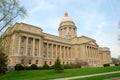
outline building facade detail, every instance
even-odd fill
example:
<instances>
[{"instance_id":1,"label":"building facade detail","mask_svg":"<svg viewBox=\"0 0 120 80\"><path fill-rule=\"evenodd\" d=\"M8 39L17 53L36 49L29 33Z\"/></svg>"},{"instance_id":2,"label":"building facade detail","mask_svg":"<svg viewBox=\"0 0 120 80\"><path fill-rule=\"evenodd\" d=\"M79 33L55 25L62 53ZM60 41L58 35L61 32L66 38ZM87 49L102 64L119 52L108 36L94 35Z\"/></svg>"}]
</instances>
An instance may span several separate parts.
<instances>
[{"instance_id":1,"label":"building facade detail","mask_svg":"<svg viewBox=\"0 0 120 80\"><path fill-rule=\"evenodd\" d=\"M68 15L66 12L65 15L63 19L61 21L58 29L59 35L59 36L52 35L47 33L44 33L42 29L39 27L34 26L29 24L23 23L17 23L12 27L8 28L2 36L3 37L7 35L7 37L3 40L3 44L1 45L4 45L6 50L10 53L8 54L7 54L9 58L8 65L10 66L14 66L19 63L23 64L24 65L29 66L32 64L37 64L38 66L42 66L46 63L51 66L52 65L54 64L58 56L62 64L68 64L75 63L80 61L88 63L88 66L91 67L100 67L104 65L102 64L108 64L112 63L110 52L110 49L106 47L99 47L95 40L88 37L84 36L77 37L77 27L76 27L74 22L73 21ZM8 43L7 45L5 44Z\"/></svg>"}]
</instances>

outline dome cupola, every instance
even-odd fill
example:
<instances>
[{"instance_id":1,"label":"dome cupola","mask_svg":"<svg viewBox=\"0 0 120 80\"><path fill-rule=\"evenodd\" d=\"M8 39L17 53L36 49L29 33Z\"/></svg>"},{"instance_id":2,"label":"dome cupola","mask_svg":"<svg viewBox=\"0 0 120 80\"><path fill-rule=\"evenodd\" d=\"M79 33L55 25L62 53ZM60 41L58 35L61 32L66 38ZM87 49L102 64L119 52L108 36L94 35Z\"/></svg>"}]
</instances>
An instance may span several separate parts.
<instances>
[{"instance_id":1,"label":"dome cupola","mask_svg":"<svg viewBox=\"0 0 120 80\"><path fill-rule=\"evenodd\" d=\"M73 21L68 15L68 13L65 13L65 14L59 25L58 32L59 30L59 36L62 37L69 39L75 37L77 37L76 31L77 29Z\"/></svg>"}]
</instances>

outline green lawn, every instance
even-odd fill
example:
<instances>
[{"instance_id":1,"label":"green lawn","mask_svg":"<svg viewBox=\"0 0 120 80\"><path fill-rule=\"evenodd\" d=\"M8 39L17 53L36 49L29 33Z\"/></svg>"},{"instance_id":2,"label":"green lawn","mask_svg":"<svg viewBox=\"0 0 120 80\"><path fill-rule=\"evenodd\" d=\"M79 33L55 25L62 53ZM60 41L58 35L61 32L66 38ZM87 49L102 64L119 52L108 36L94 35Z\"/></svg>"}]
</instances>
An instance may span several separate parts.
<instances>
[{"instance_id":1,"label":"green lawn","mask_svg":"<svg viewBox=\"0 0 120 80\"><path fill-rule=\"evenodd\" d=\"M69 77L74 76L86 75L90 74L101 73L105 72L118 71L119 70L120 72L120 66L116 66L118 67L110 67L96 68L89 68L75 69L65 69L63 73L55 73L54 70L33 70L19 71L8 72L8 73L2 76L0 76L0 80L47 80L57 78Z\"/></svg>"}]
</instances>

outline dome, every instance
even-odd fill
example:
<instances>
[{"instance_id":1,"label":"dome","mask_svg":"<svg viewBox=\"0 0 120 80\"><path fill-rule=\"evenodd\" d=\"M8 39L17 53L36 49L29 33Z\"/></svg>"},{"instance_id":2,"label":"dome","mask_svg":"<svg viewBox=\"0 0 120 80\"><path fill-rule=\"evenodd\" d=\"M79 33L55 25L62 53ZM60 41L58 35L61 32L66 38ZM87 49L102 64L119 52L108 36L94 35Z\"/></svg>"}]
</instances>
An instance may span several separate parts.
<instances>
[{"instance_id":1,"label":"dome","mask_svg":"<svg viewBox=\"0 0 120 80\"><path fill-rule=\"evenodd\" d=\"M73 21L68 15L68 13L65 13L64 17L61 21L61 23L66 22L73 22Z\"/></svg>"},{"instance_id":2,"label":"dome","mask_svg":"<svg viewBox=\"0 0 120 80\"><path fill-rule=\"evenodd\" d=\"M65 38L69 39L77 36L76 31L77 29L73 21L68 15L68 13L65 13L65 14L59 25L58 32L59 30L59 36Z\"/></svg>"}]
</instances>

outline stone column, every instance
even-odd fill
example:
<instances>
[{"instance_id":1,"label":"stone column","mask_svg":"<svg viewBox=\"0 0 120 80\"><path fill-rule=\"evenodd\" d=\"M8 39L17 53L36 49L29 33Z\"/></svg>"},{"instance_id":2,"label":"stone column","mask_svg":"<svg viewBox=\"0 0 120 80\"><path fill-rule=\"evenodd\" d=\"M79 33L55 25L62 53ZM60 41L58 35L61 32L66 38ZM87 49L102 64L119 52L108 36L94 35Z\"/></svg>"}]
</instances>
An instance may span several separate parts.
<instances>
[{"instance_id":1,"label":"stone column","mask_svg":"<svg viewBox=\"0 0 120 80\"><path fill-rule=\"evenodd\" d=\"M92 60L94 58L93 47L91 48L92 52Z\"/></svg>"},{"instance_id":2,"label":"stone column","mask_svg":"<svg viewBox=\"0 0 120 80\"><path fill-rule=\"evenodd\" d=\"M87 58L89 59L90 55L89 57L89 47L87 45L87 54L88 54Z\"/></svg>"},{"instance_id":3,"label":"stone column","mask_svg":"<svg viewBox=\"0 0 120 80\"><path fill-rule=\"evenodd\" d=\"M71 46L71 56L72 60L76 58L73 56L73 48Z\"/></svg>"},{"instance_id":4,"label":"stone column","mask_svg":"<svg viewBox=\"0 0 120 80\"><path fill-rule=\"evenodd\" d=\"M52 52L51 56L52 56L51 58L53 59L53 48L53 44L51 44L51 51L52 49L51 54Z\"/></svg>"},{"instance_id":5,"label":"stone column","mask_svg":"<svg viewBox=\"0 0 120 80\"><path fill-rule=\"evenodd\" d=\"M47 51L46 55L46 59L48 59L48 43L46 43L46 49L47 47L46 51L47 49L46 53Z\"/></svg>"},{"instance_id":6,"label":"stone column","mask_svg":"<svg viewBox=\"0 0 120 80\"><path fill-rule=\"evenodd\" d=\"M21 37L19 35L18 40L19 38L18 43L18 55L20 55L20 51L21 47L20 49L21 44L20 46L21 42ZM24 53L23 55L25 55Z\"/></svg>"},{"instance_id":7,"label":"stone column","mask_svg":"<svg viewBox=\"0 0 120 80\"><path fill-rule=\"evenodd\" d=\"M63 59L65 59L65 46L63 46Z\"/></svg>"},{"instance_id":8,"label":"stone column","mask_svg":"<svg viewBox=\"0 0 120 80\"><path fill-rule=\"evenodd\" d=\"M96 58L98 57L97 53L98 55L97 51L97 48L95 48Z\"/></svg>"},{"instance_id":9,"label":"stone column","mask_svg":"<svg viewBox=\"0 0 120 80\"><path fill-rule=\"evenodd\" d=\"M92 46L92 50L93 58L94 60L94 48Z\"/></svg>"},{"instance_id":10,"label":"stone column","mask_svg":"<svg viewBox=\"0 0 120 80\"><path fill-rule=\"evenodd\" d=\"M67 47L65 47L65 51L66 57L65 57L67 61L68 58Z\"/></svg>"},{"instance_id":11,"label":"stone column","mask_svg":"<svg viewBox=\"0 0 120 80\"><path fill-rule=\"evenodd\" d=\"M98 63L99 59L99 55L97 47L96 50L96 54L97 60L97 64L100 64Z\"/></svg>"},{"instance_id":12,"label":"stone column","mask_svg":"<svg viewBox=\"0 0 120 80\"><path fill-rule=\"evenodd\" d=\"M70 50L68 46L68 58L70 61Z\"/></svg>"},{"instance_id":13,"label":"stone column","mask_svg":"<svg viewBox=\"0 0 120 80\"><path fill-rule=\"evenodd\" d=\"M28 38L30 38L26 36L26 41L25 52L26 57L28 53Z\"/></svg>"},{"instance_id":14,"label":"stone column","mask_svg":"<svg viewBox=\"0 0 120 80\"><path fill-rule=\"evenodd\" d=\"M39 46L38 51L38 55L40 58L42 53L41 44L41 40L39 38Z\"/></svg>"},{"instance_id":15,"label":"stone column","mask_svg":"<svg viewBox=\"0 0 120 80\"><path fill-rule=\"evenodd\" d=\"M90 58L89 51L89 46L87 46L88 54L88 60Z\"/></svg>"},{"instance_id":16,"label":"stone column","mask_svg":"<svg viewBox=\"0 0 120 80\"><path fill-rule=\"evenodd\" d=\"M87 47L87 45L85 45L85 49L86 59L88 58Z\"/></svg>"},{"instance_id":17,"label":"stone column","mask_svg":"<svg viewBox=\"0 0 120 80\"><path fill-rule=\"evenodd\" d=\"M67 50L68 61L70 58L69 47L68 45Z\"/></svg>"},{"instance_id":18,"label":"stone column","mask_svg":"<svg viewBox=\"0 0 120 80\"><path fill-rule=\"evenodd\" d=\"M54 58L57 58L58 57L57 52L58 54L57 47L57 43L56 46L56 53L55 51L56 57Z\"/></svg>"},{"instance_id":19,"label":"stone column","mask_svg":"<svg viewBox=\"0 0 120 80\"><path fill-rule=\"evenodd\" d=\"M95 48L93 46L93 56L95 60Z\"/></svg>"},{"instance_id":20,"label":"stone column","mask_svg":"<svg viewBox=\"0 0 120 80\"><path fill-rule=\"evenodd\" d=\"M90 45L89 47L89 51L90 59L92 58L91 49Z\"/></svg>"},{"instance_id":21,"label":"stone column","mask_svg":"<svg viewBox=\"0 0 120 80\"><path fill-rule=\"evenodd\" d=\"M96 55L95 48L94 46L94 57L96 60Z\"/></svg>"},{"instance_id":22,"label":"stone column","mask_svg":"<svg viewBox=\"0 0 120 80\"><path fill-rule=\"evenodd\" d=\"M60 50L59 55L60 53L59 59L61 59L62 58L61 53L61 47L60 45Z\"/></svg>"},{"instance_id":23,"label":"stone column","mask_svg":"<svg viewBox=\"0 0 120 80\"><path fill-rule=\"evenodd\" d=\"M63 46L60 47L62 48L61 51L62 55L61 53L62 59L64 59L64 55Z\"/></svg>"},{"instance_id":24,"label":"stone column","mask_svg":"<svg viewBox=\"0 0 120 80\"><path fill-rule=\"evenodd\" d=\"M58 44L56 48L57 50L57 57L55 58L59 57L59 46Z\"/></svg>"},{"instance_id":25,"label":"stone column","mask_svg":"<svg viewBox=\"0 0 120 80\"><path fill-rule=\"evenodd\" d=\"M92 60L94 58L93 47L91 48L92 52Z\"/></svg>"},{"instance_id":26,"label":"stone column","mask_svg":"<svg viewBox=\"0 0 120 80\"><path fill-rule=\"evenodd\" d=\"M96 54L97 56L96 51L96 47L95 49L95 58L97 58L97 57Z\"/></svg>"},{"instance_id":27,"label":"stone column","mask_svg":"<svg viewBox=\"0 0 120 80\"><path fill-rule=\"evenodd\" d=\"M70 61L72 58L71 47L69 47L70 57Z\"/></svg>"},{"instance_id":28,"label":"stone column","mask_svg":"<svg viewBox=\"0 0 120 80\"><path fill-rule=\"evenodd\" d=\"M66 61L66 47L64 45L64 58Z\"/></svg>"},{"instance_id":29,"label":"stone column","mask_svg":"<svg viewBox=\"0 0 120 80\"><path fill-rule=\"evenodd\" d=\"M68 46L67 49L68 61L70 59L70 55L69 48Z\"/></svg>"},{"instance_id":30,"label":"stone column","mask_svg":"<svg viewBox=\"0 0 120 80\"><path fill-rule=\"evenodd\" d=\"M35 38L33 38L32 50L32 55L30 56L35 56Z\"/></svg>"}]
</instances>

